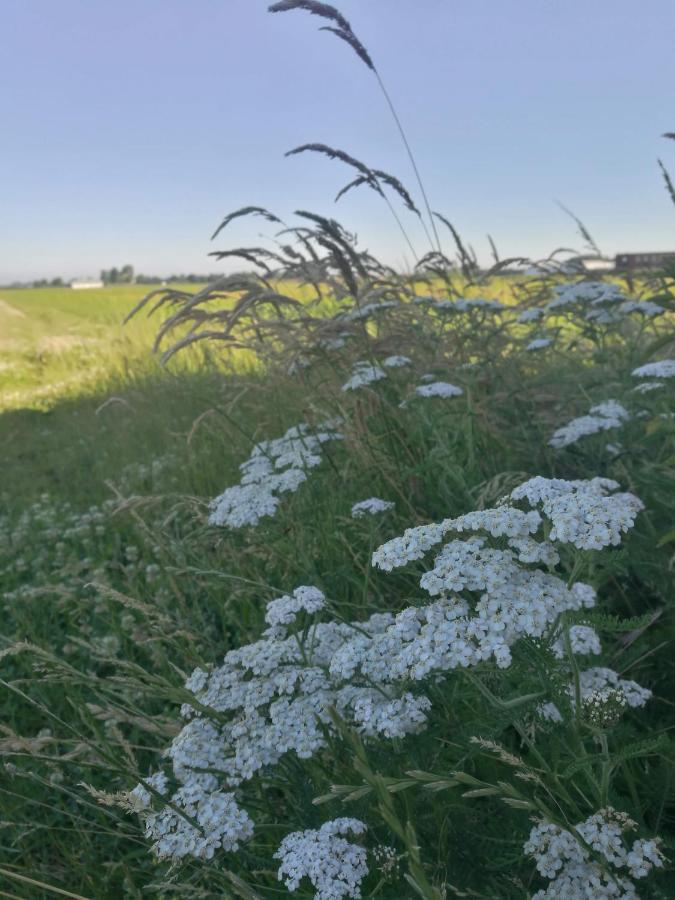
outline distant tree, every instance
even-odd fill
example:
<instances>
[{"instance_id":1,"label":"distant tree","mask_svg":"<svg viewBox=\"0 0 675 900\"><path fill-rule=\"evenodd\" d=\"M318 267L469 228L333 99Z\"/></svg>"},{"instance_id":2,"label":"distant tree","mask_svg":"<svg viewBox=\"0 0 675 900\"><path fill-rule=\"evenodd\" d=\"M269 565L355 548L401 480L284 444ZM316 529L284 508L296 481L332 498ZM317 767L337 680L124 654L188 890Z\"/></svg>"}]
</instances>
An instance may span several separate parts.
<instances>
[{"instance_id":1,"label":"distant tree","mask_svg":"<svg viewBox=\"0 0 675 900\"><path fill-rule=\"evenodd\" d=\"M64 286L64 282L62 278L60 277L55 277L51 282L51 286L54 287L62 287Z\"/></svg>"},{"instance_id":2,"label":"distant tree","mask_svg":"<svg viewBox=\"0 0 675 900\"><path fill-rule=\"evenodd\" d=\"M101 280L106 284L129 284L134 282L134 269L132 265L127 264L119 269L115 266L109 270L101 270Z\"/></svg>"}]
</instances>

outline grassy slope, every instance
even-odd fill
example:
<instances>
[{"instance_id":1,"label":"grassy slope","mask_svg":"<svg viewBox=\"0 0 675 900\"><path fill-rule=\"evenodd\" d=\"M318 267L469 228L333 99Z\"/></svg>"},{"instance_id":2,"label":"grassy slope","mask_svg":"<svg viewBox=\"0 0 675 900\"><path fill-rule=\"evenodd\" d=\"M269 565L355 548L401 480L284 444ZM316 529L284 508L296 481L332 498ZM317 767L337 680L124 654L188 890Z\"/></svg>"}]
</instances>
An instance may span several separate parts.
<instances>
[{"instance_id":1,"label":"grassy slope","mask_svg":"<svg viewBox=\"0 0 675 900\"><path fill-rule=\"evenodd\" d=\"M30 571L5 577L5 590L47 576L51 589L7 605L3 636L28 638L88 674L79 682L32 684L33 666L21 656L4 661L2 677L11 679L75 727L76 733L51 722L59 743L17 752L6 737L1 750L19 771L2 775L3 819L11 823L0 846L0 865L90 897L140 897L142 888L160 879L133 818L90 802L78 784L83 780L107 790L124 789L132 777L123 763L117 773L80 749L83 734L94 748L113 747L122 760L125 746L90 710L92 701L121 713L115 693L91 685L112 671L104 655L115 645L113 655L178 685L177 671L221 657L224 649L255 637L262 621L262 601L297 584L318 584L348 615L405 604L414 589L413 579L371 573L367 562L372 546L416 522L434 520L493 502L527 473L581 477L605 473L638 491L650 509L631 538L631 560L620 556L615 568L600 574L613 612L634 615L661 604L668 591L667 550L654 547L669 525L667 444L657 419L636 425L628 453L614 461L599 440L578 453L554 454L545 444L552 427L587 409L589 401L629 387L628 359L610 356L598 370L582 368L563 350L462 375L466 398L398 409L411 376L402 371L376 396L341 396L339 362L306 380L225 374L208 365L174 374L149 366L144 355L152 328L140 320L129 341L110 323L133 302L133 290L110 294L111 306L79 306L91 298L45 292L24 298L27 323L13 325L13 341L22 342L29 386L60 373L80 379L83 364L105 361L106 375L41 410L11 410L0 415L5 480L2 491L14 517L44 491L80 510L113 495L105 480L118 484L126 465L171 456L168 473L140 475L131 492L163 499L120 513L105 523L103 535L86 544L74 536L59 559L44 532L31 524L22 546ZM336 412L345 403L353 420L346 447L335 448L333 466L324 464L298 494L289 497L278 517L245 534L205 530L203 500L236 480L236 467L249 453L252 438L275 437L319 407ZM493 834L480 809L455 810L460 827L439 819L424 803L413 811L424 835L445 834L453 850L453 880L480 888L483 873L471 873L473 845L518 857L523 835ZM669 707L660 689L668 672L663 652L641 657L659 645L658 633L639 646L619 652L619 664L656 691L656 701L640 715L643 729L660 728ZM150 695L137 703L150 711L159 732L120 726L141 771L151 770L175 715L176 701ZM305 827L330 815L356 814L334 805L317 815L310 800L334 780L348 781L355 773L318 766L282 819ZM80 585L85 580L103 580L162 613L167 622L153 626L137 611L130 626L118 601L102 599ZM113 340L41 364L34 343L56 334L101 338L113 332ZM4 725L18 734L34 736L46 725L46 710L13 695L7 701ZM227 883L218 869L189 864L179 877L188 896L223 897ZM352 522L350 504L373 494L397 500L397 511L386 520ZM651 789L641 802L651 826L662 794L663 778L656 760ZM442 769L453 760L421 753L407 765ZM453 720L455 735L472 728L472 714L459 695L453 700L466 718ZM46 889L14 884L21 897L47 898ZM163 569L158 581L150 580L146 567L157 564ZM401 763L381 755L384 772ZM71 761L50 761L68 752L76 753ZM59 512L59 528L71 521ZM77 567L91 556L89 569Z\"/></svg>"}]
</instances>

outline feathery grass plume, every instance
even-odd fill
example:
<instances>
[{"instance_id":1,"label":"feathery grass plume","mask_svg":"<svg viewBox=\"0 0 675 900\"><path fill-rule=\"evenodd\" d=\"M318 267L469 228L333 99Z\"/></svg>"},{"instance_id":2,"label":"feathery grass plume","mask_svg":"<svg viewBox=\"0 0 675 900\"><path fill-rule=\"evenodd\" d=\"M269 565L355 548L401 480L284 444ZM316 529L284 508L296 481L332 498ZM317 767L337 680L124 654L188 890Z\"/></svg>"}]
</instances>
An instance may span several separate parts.
<instances>
[{"instance_id":1,"label":"feathery grass plume","mask_svg":"<svg viewBox=\"0 0 675 900\"><path fill-rule=\"evenodd\" d=\"M221 260L233 256L240 257L253 264L259 266L269 273L272 271L264 260L265 257L283 266L287 263L281 256L265 248L255 247L238 248L222 251L212 251L208 253L208 256Z\"/></svg>"},{"instance_id":2,"label":"feathery grass plume","mask_svg":"<svg viewBox=\"0 0 675 900\"><path fill-rule=\"evenodd\" d=\"M409 236L400 219L381 187L379 181L381 180L394 189L403 200L407 208L419 215L409 194L398 179L381 170L373 170L357 159L345 152L321 143L308 143L286 152L285 157L309 151L319 153L327 156L331 159L337 159L356 169L361 174L339 192L335 199L335 202L351 188L366 184L378 194L386 203L414 257L417 255Z\"/></svg>"},{"instance_id":3,"label":"feathery grass plume","mask_svg":"<svg viewBox=\"0 0 675 900\"><path fill-rule=\"evenodd\" d=\"M126 324L154 298L160 297L159 301L152 309L149 314L150 315L164 304L164 302L178 302L189 299L191 295L185 291L167 288L159 288L149 292L141 298L124 318L122 323Z\"/></svg>"},{"instance_id":4,"label":"feathery grass plume","mask_svg":"<svg viewBox=\"0 0 675 900\"><path fill-rule=\"evenodd\" d=\"M370 179L365 176L361 175L355 178L340 189L334 200L335 203L343 196L352 189L360 186L364 184L370 184Z\"/></svg>"},{"instance_id":5,"label":"feathery grass plume","mask_svg":"<svg viewBox=\"0 0 675 900\"><path fill-rule=\"evenodd\" d=\"M498 264L500 260L496 245L491 235L488 234L487 237L495 264Z\"/></svg>"},{"instance_id":6,"label":"feathery grass plume","mask_svg":"<svg viewBox=\"0 0 675 900\"><path fill-rule=\"evenodd\" d=\"M421 218L421 215L414 203L411 196L399 179L383 170L377 169L372 172L377 177L394 190L400 196L408 210L414 213Z\"/></svg>"},{"instance_id":7,"label":"feathery grass plume","mask_svg":"<svg viewBox=\"0 0 675 900\"><path fill-rule=\"evenodd\" d=\"M363 163L346 152L336 148L334 148L322 143L314 142L301 145L287 152L283 155L288 156L299 154L305 152L313 152L323 154L327 156L331 159L337 159L358 170L361 174L375 189L379 191L379 186L372 170Z\"/></svg>"},{"instance_id":8,"label":"feathery grass plume","mask_svg":"<svg viewBox=\"0 0 675 900\"><path fill-rule=\"evenodd\" d=\"M375 72L375 67L371 58L366 49L358 39L353 31L349 22L334 6L314 0L281 0L268 7L268 11L273 13L289 11L299 9L329 20L334 22L337 27L325 26L319 30L330 31L350 45L355 52L368 68Z\"/></svg>"},{"instance_id":9,"label":"feathery grass plume","mask_svg":"<svg viewBox=\"0 0 675 900\"><path fill-rule=\"evenodd\" d=\"M331 32L349 44L367 66L374 74L400 135L413 170L422 196L436 244L436 249L441 250L440 241L424 185L406 134L394 105L379 72L366 49L356 36L347 20L335 7L312 0L281 0L267 8L271 12L282 12L299 9L335 22L337 27L326 26L320 29ZM433 244L424 220L419 216L428 240Z\"/></svg>"},{"instance_id":10,"label":"feathery grass plume","mask_svg":"<svg viewBox=\"0 0 675 900\"><path fill-rule=\"evenodd\" d=\"M582 237L586 242L589 249L599 256L603 255L600 249L584 224L575 214L560 202L558 200L558 206L568 215L574 220Z\"/></svg>"},{"instance_id":11,"label":"feathery grass plume","mask_svg":"<svg viewBox=\"0 0 675 900\"><path fill-rule=\"evenodd\" d=\"M233 220L240 217L250 215L260 215L268 221L278 223L282 223L279 218L262 207L256 206L245 206L229 214L224 218L211 237L211 241Z\"/></svg>"},{"instance_id":12,"label":"feathery grass plume","mask_svg":"<svg viewBox=\"0 0 675 900\"><path fill-rule=\"evenodd\" d=\"M351 265L363 278L367 278L368 274L359 255L354 249L347 233L337 221L305 210L296 210L296 215L316 223L319 228L313 232L316 240L332 252L333 246L337 245L344 256L349 259ZM331 243L329 247L325 242L326 238Z\"/></svg>"},{"instance_id":13,"label":"feathery grass plume","mask_svg":"<svg viewBox=\"0 0 675 900\"><path fill-rule=\"evenodd\" d=\"M476 263L469 252L464 246L459 234L452 224L441 213L435 212L432 214L439 219L450 231L458 251L463 274L470 284L472 282L478 268Z\"/></svg>"},{"instance_id":14,"label":"feathery grass plume","mask_svg":"<svg viewBox=\"0 0 675 900\"><path fill-rule=\"evenodd\" d=\"M663 163L659 158L657 161L661 170L667 190L672 201L675 205L675 187L668 172Z\"/></svg>"}]
</instances>

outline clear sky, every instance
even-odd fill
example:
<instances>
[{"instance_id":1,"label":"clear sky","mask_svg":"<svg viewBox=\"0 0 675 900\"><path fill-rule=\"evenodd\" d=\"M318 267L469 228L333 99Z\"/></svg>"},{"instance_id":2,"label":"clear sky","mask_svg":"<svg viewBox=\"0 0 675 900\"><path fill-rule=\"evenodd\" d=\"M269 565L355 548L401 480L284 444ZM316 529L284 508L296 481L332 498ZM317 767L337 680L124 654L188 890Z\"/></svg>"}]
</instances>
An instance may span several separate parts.
<instances>
[{"instance_id":1,"label":"clear sky","mask_svg":"<svg viewBox=\"0 0 675 900\"><path fill-rule=\"evenodd\" d=\"M284 158L284 151L312 140L342 148L372 166L389 170L414 190L413 175L373 75L336 37L316 30L322 21L301 11L270 16L265 0L0 0L0 282L37 277L98 275L101 268L130 263L145 274L219 270L207 256L210 234L225 213L245 204L265 205L287 221L299 207L334 216L361 236L361 244L390 262L403 264L405 247L385 206L370 191L352 192L336 205L332 198L352 174L343 164L308 155ZM559 200L584 220L603 251L675 249L675 209L666 195L656 161L660 156L675 176L675 142L660 138L662 131L675 131L675 3L671 0L371 0L341 0L337 4L371 54L405 124L433 206L453 222L484 261L489 257L486 233L492 234L501 255L543 256L558 246L580 246L574 224L555 203ZM260 243L261 219L234 224L217 246ZM419 251L428 249L417 223L408 221Z\"/></svg>"}]
</instances>

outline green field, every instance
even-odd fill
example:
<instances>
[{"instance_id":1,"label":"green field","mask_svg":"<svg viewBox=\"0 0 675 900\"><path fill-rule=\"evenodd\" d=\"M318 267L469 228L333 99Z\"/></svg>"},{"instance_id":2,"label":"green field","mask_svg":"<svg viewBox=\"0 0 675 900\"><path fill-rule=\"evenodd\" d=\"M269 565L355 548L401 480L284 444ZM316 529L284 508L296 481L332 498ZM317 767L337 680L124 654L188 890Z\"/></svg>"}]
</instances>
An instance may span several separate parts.
<instances>
[{"instance_id":1,"label":"green field","mask_svg":"<svg viewBox=\"0 0 675 900\"><path fill-rule=\"evenodd\" d=\"M142 286L130 285L88 290L62 288L0 290L0 409L46 409L62 398L95 393L103 388L108 381L121 375L132 365L150 367L149 352L154 335L153 323L144 318L137 318L125 326L122 320L149 289Z\"/></svg>"}]
</instances>

